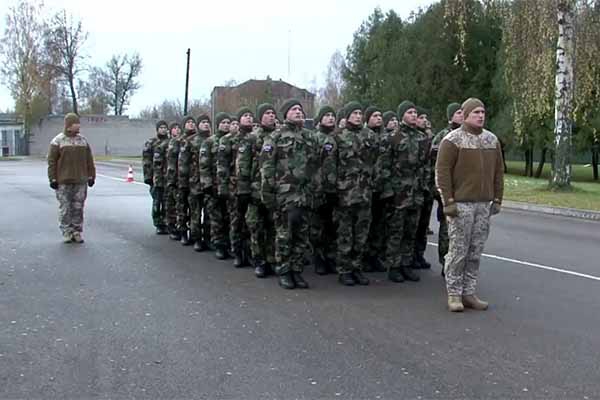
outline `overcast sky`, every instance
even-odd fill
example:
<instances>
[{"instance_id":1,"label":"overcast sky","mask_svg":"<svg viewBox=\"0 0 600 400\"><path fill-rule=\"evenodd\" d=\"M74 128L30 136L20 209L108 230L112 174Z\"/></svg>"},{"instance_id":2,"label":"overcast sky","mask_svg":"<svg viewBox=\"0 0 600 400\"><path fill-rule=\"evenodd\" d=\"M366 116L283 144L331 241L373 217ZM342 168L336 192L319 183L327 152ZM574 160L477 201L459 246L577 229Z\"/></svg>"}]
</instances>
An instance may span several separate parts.
<instances>
[{"instance_id":1,"label":"overcast sky","mask_svg":"<svg viewBox=\"0 0 600 400\"><path fill-rule=\"evenodd\" d=\"M82 20L89 37L85 48L89 65L102 66L113 54L139 52L144 64L141 80L142 87L132 99L127 115L135 116L145 107L159 103L164 99L184 99L186 50L191 47L190 98L209 98L212 88L233 79L240 83L248 79L264 79L268 74L274 79L282 79L300 87L310 89L314 81L319 85L323 82L325 70L332 54L338 49L343 52L351 42L355 31L378 5L385 13L392 8L403 18L420 7L425 7L435 1L429 0L364 0L360 1L330 0L275 1L271 0L243 1L226 0L189 2L182 0L171 0L158 3L146 0L105 0L94 2L78 0L45 0L47 14L63 8ZM12 109L14 103L6 87L0 86L0 110ZM6 11L18 0L7 0L0 4L1 21L0 32L4 32ZM288 42L290 49L291 71L288 77Z\"/></svg>"}]
</instances>

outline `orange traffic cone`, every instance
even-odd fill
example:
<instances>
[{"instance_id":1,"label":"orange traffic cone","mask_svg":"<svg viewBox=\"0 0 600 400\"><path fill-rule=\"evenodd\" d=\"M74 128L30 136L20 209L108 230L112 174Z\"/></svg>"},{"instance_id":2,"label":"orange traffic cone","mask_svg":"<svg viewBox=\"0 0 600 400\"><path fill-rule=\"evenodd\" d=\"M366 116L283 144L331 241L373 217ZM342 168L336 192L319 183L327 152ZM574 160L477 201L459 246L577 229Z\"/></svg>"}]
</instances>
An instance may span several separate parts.
<instances>
[{"instance_id":1,"label":"orange traffic cone","mask_svg":"<svg viewBox=\"0 0 600 400\"><path fill-rule=\"evenodd\" d=\"M133 171L132 165L130 163L128 170L126 181L126 182L131 183L133 183L134 182Z\"/></svg>"}]
</instances>

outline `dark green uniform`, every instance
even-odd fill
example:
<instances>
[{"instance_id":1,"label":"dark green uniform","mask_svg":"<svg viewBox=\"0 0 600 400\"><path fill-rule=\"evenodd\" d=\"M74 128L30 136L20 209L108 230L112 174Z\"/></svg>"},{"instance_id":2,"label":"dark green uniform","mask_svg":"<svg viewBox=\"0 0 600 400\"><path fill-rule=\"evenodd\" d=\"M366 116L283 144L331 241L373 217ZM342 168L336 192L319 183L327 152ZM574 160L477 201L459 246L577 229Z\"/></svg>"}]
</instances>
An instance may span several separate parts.
<instances>
[{"instance_id":1,"label":"dark green uniform","mask_svg":"<svg viewBox=\"0 0 600 400\"><path fill-rule=\"evenodd\" d=\"M149 184L149 189L152 199L152 218L154 226L157 228L157 233L166 233L165 211L164 183L160 179L155 183L155 172L158 172L160 178L160 171L155 171L154 157L155 151L158 146L164 146L168 139L168 134L159 134L159 128L162 126L167 127L166 121L159 121L156 125L157 135L146 142L143 149L142 156L144 183Z\"/></svg>"},{"instance_id":2,"label":"dark green uniform","mask_svg":"<svg viewBox=\"0 0 600 400\"><path fill-rule=\"evenodd\" d=\"M414 266L422 269L431 267L429 263L425 260L424 255L427 245L427 232L429 227L434 199L434 194L436 190L435 185L435 159L431 159L431 152L429 151L427 155L427 162L429 165L427 181L426 180L427 189L424 193L424 200L420 215L416 234L415 259ZM429 148L431 148L431 143L433 136L430 129L419 131L426 135L429 142Z\"/></svg>"},{"instance_id":3,"label":"dark green uniform","mask_svg":"<svg viewBox=\"0 0 600 400\"><path fill-rule=\"evenodd\" d=\"M383 260L385 260L386 242L386 229L385 214L386 200L381 197L383 189L381 182L378 182L373 188L373 192L371 208L371 213L372 219L367 244L367 264L369 270L383 271ZM382 127L370 129L378 140L384 135L385 130Z\"/></svg>"},{"instance_id":4,"label":"dark green uniform","mask_svg":"<svg viewBox=\"0 0 600 400\"><path fill-rule=\"evenodd\" d=\"M166 193L167 187L167 182L166 178L167 172L167 164L166 155L170 139L166 136L157 141L154 146L153 161L153 189L155 193L154 197L152 213L155 226L160 229L160 233L167 233L168 224L166 212L166 203L167 197Z\"/></svg>"},{"instance_id":5,"label":"dark green uniform","mask_svg":"<svg viewBox=\"0 0 600 400\"><path fill-rule=\"evenodd\" d=\"M178 159L181 141L183 139L183 135L171 138L167 148L167 172L166 181L167 185L166 216L168 229L172 239L179 240L181 235L177 226L178 194Z\"/></svg>"},{"instance_id":6,"label":"dark green uniform","mask_svg":"<svg viewBox=\"0 0 600 400\"><path fill-rule=\"evenodd\" d=\"M190 244L189 239L189 222L190 218L189 211L189 197L190 193L189 184L189 176L181 173L183 172L181 165L181 152L184 144L188 136L195 134L196 130L190 131L186 130L185 126L186 122L190 120L195 121L192 117L186 117L183 121L183 134L178 144L179 151L177 155L177 170L176 168L177 193L176 197L177 203L177 229L181 237L182 244L186 245Z\"/></svg>"}]
</instances>

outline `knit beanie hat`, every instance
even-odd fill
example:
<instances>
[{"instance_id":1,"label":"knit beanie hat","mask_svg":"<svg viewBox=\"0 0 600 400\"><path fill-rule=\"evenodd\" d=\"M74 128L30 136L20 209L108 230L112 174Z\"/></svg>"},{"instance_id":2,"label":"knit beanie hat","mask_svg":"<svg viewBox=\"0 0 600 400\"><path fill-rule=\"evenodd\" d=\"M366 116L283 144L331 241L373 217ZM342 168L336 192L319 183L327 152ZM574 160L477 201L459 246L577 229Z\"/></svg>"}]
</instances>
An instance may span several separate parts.
<instances>
[{"instance_id":1,"label":"knit beanie hat","mask_svg":"<svg viewBox=\"0 0 600 400\"><path fill-rule=\"evenodd\" d=\"M417 115L419 116L424 115L429 115L429 111L423 107L419 106L416 107L417 111Z\"/></svg>"},{"instance_id":2,"label":"knit beanie hat","mask_svg":"<svg viewBox=\"0 0 600 400\"><path fill-rule=\"evenodd\" d=\"M323 106L319 109L315 118L315 123L320 123L325 114L329 113L333 113L334 117L335 118L337 114L335 110L330 106L324 105L326 106Z\"/></svg>"},{"instance_id":3,"label":"knit beanie hat","mask_svg":"<svg viewBox=\"0 0 600 400\"><path fill-rule=\"evenodd\" d=\"M452 118L456 112L460 109L461 109L461 105L459 103L453 102L454 103L450 103L447 107L447 120L451 122Z\"/></svg>"},{"instance_id":4,"label":"knit beanie hat","mask_svg":"<svg viewBox=\"0 0 600 400\"><path fill-rule=\"evenodd\" d=\"M362 112L362 106L359 102L355 101L351 101L345 105L343 109L344 111L344 119L348 119L351 114L356 110L361 110Z\"/></svg>"},{"instance_id":5,"label":"knit beanie hat","mask_svg":"<svg viewBox=\"0 0 600 400\"><path fill-rule=\"evenodd\" d=\"M262 103L264 104L260 104L257 108L256 115L257 113L257 121L260 125L263 116L267 111L271 110L276 113L276 111L273 105L269 103Z\"/></svg>"},{"instance_id":6,"label":"knit beanie hat","mask_svg":"<svg viewBox=\"0 0 600 400\"><path fill-rule=\"evenodd\" d=\"M67 130L74 124L80 123L80 120L78 115L74 113L69 113L65 115L64 120L64 125L65 131Z\"/></svg>"},{"instance_id":7,"label":"knit beanie hat","mask_svg":"<svg viewBox=\"0 0 600 400\"><path fill-rule=\"evenodd\" d=\"M392 118L396 117L397 119L397 114L393 111L385 111L387 112L383 113L383 126L386 127Z\"/></svg>"},{"instance_id":8,"label":"knit beanie hat","mask_svg":"<svg viewBox=\"0 0 600 400\"><path fill-rule=\"evenodd\" d=\"M175 122L171 122L169 126L169 133L173 128L177 127L181 128L179 124L180 123Z\"/></svg>"},{"instance_id":9,"label":"knit beanie hat","mask_svg":"<svg viewBox=\"0 0 600 400\"><path fill-rule=\"evenodd\" d=\"M416 107L414 103L408 100L404 100L406 101L401 102L399 106L398 105L397 113L398 119L402 120L406 112L411 109L416 109Z\"/></svg>"},{"instance_id":10,"label":"knit beanie hat","mask_svg":"<svg viewBox=\"0 0 600 400\"><path fill-rule=\"evenodd\" d=\"M471 111L472 112L475 108L480 107L485 107L482 101L476 98L470 98L463 102L463 103L461 107L463 111L464 117L467 118Z\"/></svg>"},{"instance_id":11,"label":"knit beanie hat","mask_svg":"<svg viewBox=\"0 0 600 400\"><path fill-rule=\"evenodd\" d=\"M374 114L376 112L381 112L381 110L379 107L375 106L369 106L365 111L365 121L367 124L369 120L373 113Z\"/></svg>"},{"instance_id":12,"label":"knit beanie hat","mask_svg":"<svg viewBox=\"0 0 600 400\"><path fill-rule=\"evenodd\" d=\"M195 119L191 116L184 116L182 120L181 126L182 130L186 131L185 130L185 126L187 122L191 120L192 121L193 121L195 125L196 123Z\"/></svg>"},{"instance_id":13,"label":"knit beanie hat","mask_svg":"<svg viewBox=\"0 0 600 400\"><path fill-rule=\"evenodd\" d=\"M156 131L158 131L158 129L162 126L168 127L168 126L167 122L163 120L159 120L156 124Z\"/></svg>"},{"instance_id":14,"label":"knit beanie hat","mask_svg":"<svg viewBox=\"0 0 600 400\"><path fill-rule=\"evenodd\" d=\"M208 121L210 123L211 121L209 116L207 115L209 114L201 114L196 120L198 124L203 121Z\"/></svg>"},{"instance_id":15,"label":"knit beanie hat","mask_svg":"<svg viewBox=\"0 0 600 400\"><path fill-rule=\"evenodd\" d=\"M219 112L215 117L215 123L218 130L219 123L220 124L223 120L228 119L232 120L231 119L230 115L224 112Z\"/></svg>"},{"instance_id":16,"label":"knit beanie hat","mask_svg":"<svg viewBox=\"0 0 600 400\"><path fill-rule=\"evenodd\" d=\"M282 116L284 120L287 118L287 114L290 109L295 106L298 105L301 107L303 107L301 103L298 99L293 99L293 98L285 101L282 105L280 110L282 114Z\"/></svg>"},{"instance_id":17,"label":"knit beanie hat","mask_svg":"<svg viewBox=\"0 0 600 400\"><path fill-rule=\"evenodd\" d=\"M249 113L253 115L254 117L254 113L250 110L250 108L243 106L237 111L236 116L236 120L239 121L244 114Z\"/></svg>"}]
</instances>

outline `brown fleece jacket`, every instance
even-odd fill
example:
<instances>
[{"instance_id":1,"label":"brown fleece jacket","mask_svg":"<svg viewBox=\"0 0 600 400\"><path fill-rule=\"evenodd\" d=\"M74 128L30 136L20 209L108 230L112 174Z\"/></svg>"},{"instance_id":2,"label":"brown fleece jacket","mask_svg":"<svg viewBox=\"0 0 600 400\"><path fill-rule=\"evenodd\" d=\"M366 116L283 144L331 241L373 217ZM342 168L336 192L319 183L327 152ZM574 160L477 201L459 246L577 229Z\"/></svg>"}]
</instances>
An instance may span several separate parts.
<instances>
[{"instance_id":1,"label":"brown fleece jacket","mask_svg":"<svg viewBox=\"0 0 600 400\"><path fill-rule=\"evenodd\" d=\"M85 137L81 135L68 136L63 133L59 133L51 142L48 154L48 177L50 182L56 181L60 184L84 184L90 179L95 180L96 176L95 166L91 149Z\"/></svg>"},{"instance_id":2,"label":"brown fleece jacket","mask_svg":"<svg viewBox=\"0 0 600 400\"><path fill-rule=\"evenodd\" d=\"M454 202L479 202L494 201L501 204L503 194L503 162L500 143L496 136L487 130L483 130L479 133L475 130L467 128L463 125L446 136L441 143L435 169L436 181L436 186L441 195L444 205Z\"/></svg>"}]
</instances>

